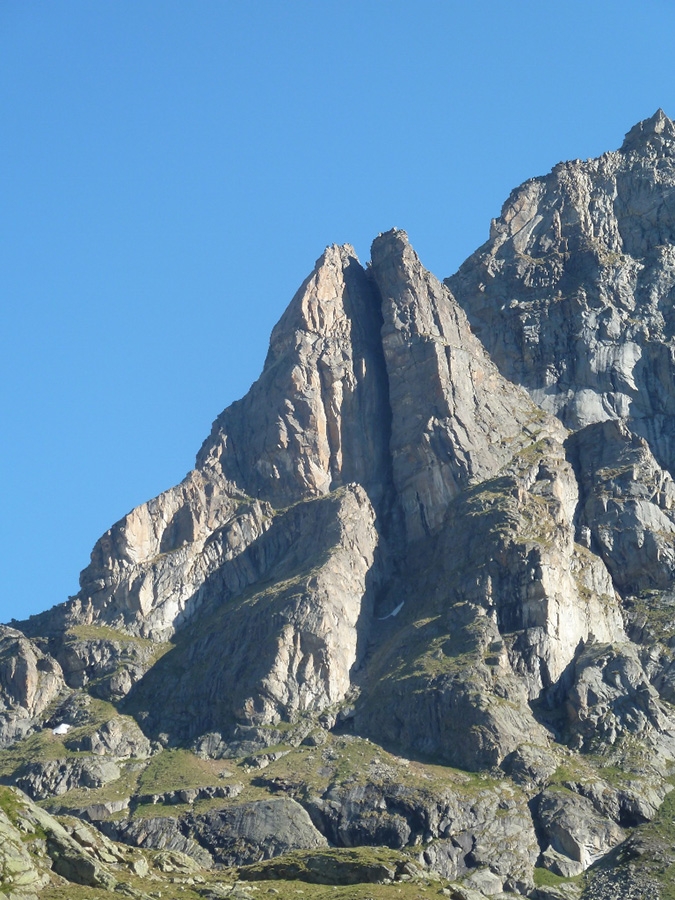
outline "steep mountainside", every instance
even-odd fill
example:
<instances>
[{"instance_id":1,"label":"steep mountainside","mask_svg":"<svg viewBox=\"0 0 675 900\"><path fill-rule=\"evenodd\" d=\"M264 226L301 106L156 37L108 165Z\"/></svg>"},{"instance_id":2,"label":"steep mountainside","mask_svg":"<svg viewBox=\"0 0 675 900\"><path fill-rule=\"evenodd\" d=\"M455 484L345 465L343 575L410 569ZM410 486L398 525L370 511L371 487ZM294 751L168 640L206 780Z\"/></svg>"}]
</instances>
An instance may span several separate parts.
<instances>
[{"instance_id":1,"label":"steep mountainside","mask_svg":"<svg viewBox=\"0 0 675 900\"><path fill-rule=\"evenodd\" d=\"M675 126L661 111L630 131L621 149L595 160L568 162L514 190L485 244L444 284L425 270L402 230L378 235L365 269L350 246L328 247L274 329L264 370L247 395L220 414L185 481L129 513L96 543L77 596L38 616L0 628L0 770L7 839L2 878L11 896L48 898L110 894L247 898L259 882L290 897L298 881L335 886L332 896L422 896L432 890L463 900L485 897L588 898L675 896L670 779L675 756L675 295Z\"/></svg>"}]
</instances>

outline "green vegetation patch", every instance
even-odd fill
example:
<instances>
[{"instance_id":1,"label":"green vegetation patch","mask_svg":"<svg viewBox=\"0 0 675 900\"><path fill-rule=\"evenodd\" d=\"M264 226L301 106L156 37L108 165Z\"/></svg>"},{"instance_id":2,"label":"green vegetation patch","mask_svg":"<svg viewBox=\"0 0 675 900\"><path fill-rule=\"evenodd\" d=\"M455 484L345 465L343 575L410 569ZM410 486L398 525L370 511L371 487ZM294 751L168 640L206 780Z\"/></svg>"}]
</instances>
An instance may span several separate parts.
<instances>
[{"instance_id":1,"label":"green vegetation patch","mask_svg":"<svg viewBox=\"0 0 675 900\"><path fill-rule=\"evenodd\" d=\"M533 879L536 887L556 887L570 883L578 883L583 879L583 875L579 875L570 877L566 877L560 876L544 868L539 867L535 867L533 871Z\"/></svg>"},{"instance_id":2,"label":"green vegetation patch","mask_svg":"<svg viewBox=\"0 0 675 900\"><path fill-rule=\"evenodd\" d=\"M124 631L118 630L108 626L91 624L87 625L83 624L70 627L66 633L65 637L73 636L79 640L106 640L125 643L130 642L146 645L152 645L151 641L135 636Z\"/></svg>"},{"instance_id":3,"label":"green vegetation patch","mask_svg":"<svg viewBox=\"0 0 675 900\"><path fill-rule=\"evenodd\" d=\"M46 835L41 826L33 822L26 816L27 806L17 794L8 787L0 787L0 808L5 813L12 824L17 827L21 834L22 841L29 842L38 839L45 839Z\"/></svg>"},{"instance_id":4,"label":"green vegetation patch","mask_svg":"<svg viewBox=\"0 0 675 900\"><path fill-rule=\"evenodd\" d=\"M8 787L0 787L0 808L5 813L12 823L15 823L17 819L26 807L17 794Z\"/></svg>"},{"instance_id":5,"label":"green vegetation patch","mask_svg":"<svg viewBox=\"0 0 675 900\"><path fill-rule=\"evenodd\" d=\"M661 591L647 590L636 596L631 596L624 599L624 605L631 620L637 622L646 621L646 629L654 640L667 645L675 633L675 603L672 599L672 595L664 595Z\"/></svg>"},{"instance_id":6,"label":"green vegetation patch","mask_svg":"<svg viewBox=\"0 0 675 900\"><path fill-rule=\"evenodd\" d=\"M50 729L44 729L30 735L7 749L0 751L0 776L9 776L28 761L33 762L40 762L53 759L62 759L68 757L81 757L89 754L73 752L66 749L61 736L54 735Z\"/></svg>"},{"instance_id":7,"label":"green vegetation patch","mask_svg":"<svg viewBox=\"0 0 675 900\"><path fill-rule=\"evenodd\" d=\"M239 869L239 877L245 880L297 880L315 884L338 885L350 885L366 883L376 883L394 879L395 875L402 871L411 858L408 854L380 847L358 847L349 849L336 848L326 851L299 851Z\"/></svg>"},{"instance_id":8,"label":"green vegetation patch","mask_svg":"<svg viewBox=\"0 0 675 900\"><path fill-rule=\"evenodd\" d=\"M222 762L202 759L186 749L167 749L152 757L139 778L138 789L139 794L160 794L170 791L200 787L219 783L220 772L227 767Z\"/></svg>"},{"instance_id":9,"label":"green vegetation patch","mask_svg":"<svg viewBox=\"0 0 675 900\"><path fill-rule=\"evenodd\" d=\"M327 735L326 743L318 747L301 746L268 766L262 773L249 773L251 787L281 784L294 795L300 798L321 795L332 785L343 785L350 788L360 785L398 785L416 790L434 800L445 790L470 796L494 789L500 782L485 774L468 772L451 767L410 760L392 754L366 739L350 735ZM237 802L249 798L247 786ZM237 772L236 781L246 781Z\"/></svg>"}]
</instances>

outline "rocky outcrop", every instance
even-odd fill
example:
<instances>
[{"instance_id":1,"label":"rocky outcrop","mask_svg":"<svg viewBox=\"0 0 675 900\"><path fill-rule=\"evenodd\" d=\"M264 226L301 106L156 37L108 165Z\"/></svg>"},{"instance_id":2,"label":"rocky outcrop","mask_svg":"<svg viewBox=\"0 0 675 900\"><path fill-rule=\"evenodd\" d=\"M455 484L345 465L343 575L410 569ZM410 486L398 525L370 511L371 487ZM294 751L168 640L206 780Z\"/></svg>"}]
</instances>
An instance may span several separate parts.
<instances>
[{"instance_id":1,"label":"rocky outcrop","mask_svg":"<svg viewBox=\"0 0 675 900\"><path fill-rule=\"evenodd\" d=\"M342 485L358 481L377 499L390 472L388 391L380 339L381 316L379 299L350 245L328 247L274 329L263 373L244 399L234 404L219 416L197 459L198 468L206 473L215 470L241 487L249 495L266 499L278 508L308 497L321 496Z\"/></svg>"},{"instance_id":2,"label":"rocky outcrop","mask_svg":"<svg viewBox=\"0 0 675 900\"><path fill-rule=\"evenodd\" d=\"M267 801L257 801L212 812L195 818L191 824L195 835L209 850L217 862L226 865L245 865L274 857L295 849L313 849L327 846L326 839L313 825L307 813L300 804L290 798L274 798Z\"/></svg>"},{"instance_id":3,"label":"rocky outcrop","mask_svg":"<svg viewBox=\"0 0 675 900\"><path fill-rule=\"evenodd\" d=\"M649 590L666 590L672 585L675 574L675 485L670 475L658 465L645 440L632 433L624 420L613 420L588 426L570 437L569 448L579 479L583 499L578 515L579 528L587 533L590 546L598 551L611 572L614 584L626 595Z\"/></svg>"},{"instance_id":4,"label":"rocky outcrop","mask_svg":"<svg viewBox=\"0 0 675 900\"><path fill-rule=\"evenodd\" d=\"M178 819L168 816L134 819L123 818L96 823L101 831L110 838L137 847L156 850L174 851L186 856L202 867L209 868L213 865L213 858L207 850L189 836L188 829Z\"/></svg>"},{"instance_id":5,"label":"rocky outcrop","mask_svg":"<svg viewBox=\"0 0 675 900\"><path fill-rule=\"evenodd\" d=\"M377 541L372 507L362 487L349 486L319 500L296 505L278 517L255 550L269 564L267 584L217 608L192 630L183 631L174 649L161 659L130 697L129 708L142 717L144 727L171 735L173 739L192 740L203 734L219 733L237 744L231 755L239 755L242 730L256 729L255 736L274 743L274 732L264 727L304 712L317 712L342 700L350 686L350 674L362 651L363 620L368 618L366 591L375 557ZM191 677L194 666L199 669L200 678ZM221 748L218 755L227 755L227 749Z\"/></svg>"},{"instance_id":6,"label":"rocky outcrop","mask_svg":"<svg viewBox=\"0 0 675 900\"><path fill-rule=\"evenodd\" d=\"M45 874L40 872L23 838L22 832L18 830L3 810L0 810L0 883L4 891L17 900L35 900L38 891L48 882L48 878Z\"/></svg>"},{"instance_id":7,"label":"rocky outcrop","mask_svg":"<svg viewBox=\"0 0 675 900\"><path fill-rule=\"evenodd\" d=\"M489 240L447 282L501 371L513 382L525 385L541 407L557 414L572 429L613 418L631 418L633 430L647 438L660 464L670 466L671 452L672 381L668 343L673 334L672 298L675 270L671 256L675 227L675 212L671 198L675 177L675 125L660 111L631 131L621 149L590 160L558 164L548 176L532 179L511 193L498 220L494 220Z\"/></svg>"},{"instance_id":8,"label":"rocky outcrop","mask_svg":"<svg viewBox=\"0 0 675 900\"><path fill-rule=\"evenodd\" d=\"M230 784L192 788L186 788L149 795L138 795L136 799L139 804L166 804L170 805L187 804L193 804L199 800L222 799L234 799L243 791L243 785L235 782Z\"/></svg>"},{"instance_id":9,"label":"rocky outcrop","mask_svg":"<svg viewBox=\"0 0 675 900\"><path fill-rule=\"evenodd\" d=\"M598 814L590 800L570 792L547 790L536 798L537 821L542 839L545 843L542 855L543 866L564 877L570 877L581 873L624 839L625 834L614 822Z\"/></svg>"},{"instance_id":10,"label":"rocky outcrop","mask_svg":"<svg viewBox=\"0 0 675 900\"><path fill-rule=\"evenodd\" d=\"M79 823L71 825L70 832L64 824L30 802L24 794L12 788L3 788L2 802L8 813L0 810L0 828L3 834L0 856L3 892L18 900L29 900L50 882L50 871L71 883L110 890L116 888L117 880L105 863L118 863L124 860L123 855L99 834Z\"/></svg>"},{"instance_id":11,"label":"rocky outcrop","mask_svg":"<svg viewBox=\"0 0 675 900\"><path fill-rule=\"evenodd\" d=\"M23 737L35 728L40 721L40 717L66 687L60 667L50 656L42 652L36 644L25 637L21 632L6 626L0 626L0 747L6 746Z\"/></svg>"},{"instance_id":12,"label":"rocky outcrop","mask_svg":"<svg viewBox=\"0 0 675 900\"><path fill-rule=\"evenodd\" d=\"M269 525L272 509L257 502L251 502L235 487L221 480L216 485L202 473L193 470L183 483L131 512L100 539L93 551L91 564L81 575L82 588L76 598L46 614L34 617L22 626L28 634L49 634L54 642L69 626L92 625L104 626L157 641L166 640L201 608L205 599L200 588L213 572L220 571L222 579L229 577L232 590L241 590L257 575L239 557ZM98 646L65 647L62 652L76 680L88 680L87 667L96 667L96 654L103 654L104 662L122 652L138 656L139 646L117 640Z\"/></svg>"},{"instance_id":13,"label":"rocky outcrop","mask_svg":"<svg viewBox=\"0 0 675 900\"><path fill-rule=\"evenodd\" d=\"M123 633L116 634L110 629L98 629L101 636L96 636L97 628L89 629L75 626L75 630L52 636L49 649L61 666L67 684L74 689L86 687L90 694L105 700L118 701L128 693L131 688L146 672L154 660L156 649L151 643L129 638ZM86 637L81 636L83 631L90 634Z\"/></svg>"},{"instance_id":14,"label":"rocky outcrop","mask_svg":"<svg viewBox=\"0 0 675 900\"><path fill-rule=\"evenodd\" d=\"M575 661L573 681L565 703L569 728L574 743L588 750L610 747L627 735L640 736L646 748L650 746L666 759L675 757L675 720L669 708L661 702L657 692L650 682L641 663L637 649L631 643L618 646L595 643L584 648Z\"/></svg>"},{"instance_id":15,"label":"rocky outcrop","mask_svg":"<svg viewBox=\"0 0 675 900\"><path fill-rule=\"evenodd\" d=\"M225 807L200 814L124 819L102 822L99 826L111 837L139 847L176 850L186 854L201 865L209 867L214 862L228 866L246 865L297 849L314 849L327 847L326 839L317 831L303 807L291 798L276 798Z\"/></svg>"},{"instance_id":16,"label":"rocky outcrop","mask_svg":"<svg viewBox=\"0 0 675 900\"><path fill-rule=\"evenodd\" d=\"M119 778L122 772L114 761L94 757L77 757L62 759L51 759L40 762L27 763L18 770L14 779L16 785L34 800L42 800L48 797L61 795L72 789L85 788L97 788Z\"/></svg>"},{"instance_id":17,"label":"rocky outcrop","mask_svg":"<svg viewBox=\"0 0 675 900\"><path fill-rule=\"evenodd\" d=\"M601 560L574 543L575 480L560 444L547 439L519 454L501 476L464 493L449 507L444 530L411 558L406 576L397 578L391 589L404 607L380 637L379 648L364 679L364 701L356 716L356 725L375 739L385 739L416 753L433 754L464 768L497 766L524 741L545 747L549 738L533 716L528 702L563 687L579 644L596 635L619 642L626 640L612 582Z\"/></svg>"},{"instance_id":18,"label":"rocky outcrop","mask_svg":"<svg viewBox=\"0 0 675 900\"><path fill-rule=\"evenodd\" d=\"M151 745L134 720L129 717L118 716L105 723L93 733L65 742L66 747L74 751L88 752L101 756L108 756L118 759L136 758L141 759L147 758L151 753Z\"/></svg>"},{"instance_id":19,"label":"rocky outcrop","mask_svg":"<svg viewBox=\"0 0 675 900\"><path fill-rule=\"evenodd\" d=\"M496 876L501 876L500 891L506 882L511 889L529 884L529 874L539 852L530 814L524 798L509 788L487 788L478 795L446 790L437 795L393 783L363 785L352 788L334 786L323 797L306 800L305 805L322 833L326 834L331 843L341 847L382 846L398 849L408 846L425 848L419 854L420 864L452 880L465 875L483 865L489 866Z\"/></svg>"},{"instance_id":20,"label":"rocky outcrop","mask_svg":"<svg viewBox=\"0 0 675 900\"><path fill-rule=\"evenodd\" d=\"M468 486L493 476L530 438L530 424L540 416L526 396L501 377L470 329L465 316L448 290L421 265L404 232L394 230L378 237L372 246L372 277L382 298L383 323L382 342L387 370L392 417L391 451L394 486L404 512L408 541L420 540L441 527L449 502ZM561 435L553 420L545 425Z\"/></svg>"},{"instance_id":21,"label":"rocky outcrop","mask_svg":"<svg viewBox=\"0 0 675 900\"><path fill-rule=\"evenodd\" d=\"M385 853L365 855L356 851L335 851L331 853L295 853L291 857L271 860L241 868L238 873L242 879L251 881L272 879L303 881L311 884L344 885L389 883L408 874L413 867L409 861L397 859Z\"/></svg>"},{"instance_id":22,"label":"rocky outcrop","mask_svg":"<svg viewBox=\"0 0 675 900\"><path fill-rule=\"evenodd\" d=\"M650 821L655 817L664 799L672 789L670 785L657 778L650 778L647 771L639 777L627 778L617 785L613 785L597 777L590 781L567 781L563 783L564 787L590 800L598 813L625 828L632 828Z\"/></svg>"}]
</instances>

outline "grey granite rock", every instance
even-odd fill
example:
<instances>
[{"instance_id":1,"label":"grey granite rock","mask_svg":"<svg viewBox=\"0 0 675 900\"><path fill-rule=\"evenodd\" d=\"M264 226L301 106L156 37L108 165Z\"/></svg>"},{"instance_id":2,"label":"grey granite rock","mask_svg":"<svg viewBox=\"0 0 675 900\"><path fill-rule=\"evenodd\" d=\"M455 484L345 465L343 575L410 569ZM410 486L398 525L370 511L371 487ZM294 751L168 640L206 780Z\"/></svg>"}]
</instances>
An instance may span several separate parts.
<instances>
[{"instance_id":1,"label":"grey granite rock","mask_svg":"<svg viewBox=\"0 0 675 900\"><path fill-rule=\"evenodd\" d=\"M326 839L313 825L306 811L296 801L286 798L275 798L268 801L256 801L226 808L195 817L191 824L194 833L202 844L208 848L217 862L227 865L244 865L273 857L295 849L313 849L327 846Z\"/></svg>"},{"instance_id":2,"label":"grey granite rock","mask_svg":"<svg viewBox=\"0 0 675 900\"><path fill-rule=\"evenodd\" d=\"M404 511L408 540L419 540L440 528L450 501L469 485L493 476L529 439L528 427L539 415L525 394L501 377L478 340L472 334L464 314L448 290L422 266L404 231L394 230L379 236L372 245L372 277L382 298L383 329L382 336L392 414L391 450L394 486ZM556 432L554 421L546 425Z\"/></svg>"},{"instance_id":3,"label":"grey granite rock","mask_svg":"<svg viewBox=\"0 0 675 900\"><path fill-rule=\"evenodd\" d=\"M101 756L108 756L118 759L127 759L133 757L139 759L147 758L151 753L151 745L134 720L130 717L117 716L104 723L101 727L92 733L73 740L66 741L65 746L72 750L92 753Z\"/></svg>"},{"instance_id":4,"label":"grey granite rock","mask_svg":"<svg viewBox=\"0 0 675 900\"><path fill-rule=\"evenodd\" d=\"M130 708L142 717L143 727L155 733L166 732L174 739L192 741L217 729L238 747L230 752L222 746L218 755L245 755L279 739L268 726L305 712L316 712L343 700L350 686L350 671L359 662L372 599L367 595L378 539L374 524L375 514L363 488L350 485L315 501L298 504L277 518L256 548L257 557L266 560L268 578L263 585L217 607L192 628L183 631L174 649L161 658L130 697ZM220 586L216 578L212 586L216 596ZM192 675L196 666L200 678Z\"/></svg>"},{"instance_id":5,"label":"grey granite rock","mask_svg":"<svg viewBox=\"0 0 675 900\"><path fill-rule=\"evenodd\" d=\"M54 759L38 762L26 763L18 771L14 777L15 784L34 800L42 800L52 796L59 796L72 789L81 788L97 788L119 778L121 772L115 761L91 757Z\"/></svg>"},{"instance_id":6,"label":"grey granite rock","mask_svg":"<svg viewBox=\"0 0 675 900\"><path fill-rule=\"evenodd\" d=\"M34 900L40 888L44 886L48 879L40 872L25 842L22 838L22 832L18 830L5 813L0 809L0 882L3 892L18 900Z\"/></svg>"},{"instance_id":7,"label":"grey granite rock","mask_svg":"<svg viewBox=\"0 0 675 900\"><path fill-rule=\"evenodd\" d=\"M571 792L546 790L536 798L536 813L539 828L548 845L555 853L542 856L542 863L557 873L566 877L579 874L586 869L624 839L625 833L612 821L598 814L589 800ZM563 866L560 856L567 860Z\"/></svg>"},{"instance_id":8,"label":"grey granite rock","mask_svg":"<svg viewBox=\"0 0 675 900\"><path fill-rule=\"evenodd\" d=\"M6 746L23 737L39 726L41 716L66 688L62 672L58 663L18 630L5 626L0 626L0 748Z\"/></svg>"},{"instance_id":9,"label":"grey granite rock","mask_svg":"<svg viewBox=\"0 0 675 900\"><path fill-rule=\"evenodd\" d=\"M190 859L198 866L208 869L213 865L213 859L210 853L199 843L189 836L189 830L174 816L136 818L125 818L105 821L96 823L101 831L111 839L139 847L155 850L172 851Z\"/></svg>"},{"instance_id":10,"label":"grey granite rock","mask_svg":"<svg viewBox=\"0 0 675 900\"><path fill-rule=\"evenodd\" d=\"M625 595L655 589L665 590L672 585L675 574L675 485L670 475L658 465L645 440L632 433L624 420L613 420L588 426L574 434L568 445L579 479L581 492L578 522L580 528L587 527L592 538L592 548L597 550L607 565L617 588Z\"/></svg>"},{"instance_id":11,"label":"grey granite rock","mask_svg":"<svg viewBox=\"0 0 675 900\"><path fill-rule=\"evenodd\" d=\"M675 720L669 707L661 702L642 665L637 648L629 643L614 645L590 642L580 653L575 661L573 683L568 693L565 705L570 733L577 739L573 742L589 750L610 747L627 734L643 738L645 748L651 745L660 758L671 759L675 757Z\"/></svg>"},{"instance_id":12,"label":"grey granite rock","mask_svg":"<svg viewBox=\"0 0 675 900\"><path fill-rule=\"evenodd\" d=\"M671 254L675 228L672 187L675 182L675 130L672 122L661 111L632 131L621 149L595 159L558 164L548 176L531 179L511 193L498 220L494 220L489 239L447 282L501 371L514 382L525 385L538 402L574 429L607 419L630 417L635 431L646 437L662 465L671 460L673 396L668 342L672 335L671 292L675 282L675 266Z\"/></svg>"}]
</instances>

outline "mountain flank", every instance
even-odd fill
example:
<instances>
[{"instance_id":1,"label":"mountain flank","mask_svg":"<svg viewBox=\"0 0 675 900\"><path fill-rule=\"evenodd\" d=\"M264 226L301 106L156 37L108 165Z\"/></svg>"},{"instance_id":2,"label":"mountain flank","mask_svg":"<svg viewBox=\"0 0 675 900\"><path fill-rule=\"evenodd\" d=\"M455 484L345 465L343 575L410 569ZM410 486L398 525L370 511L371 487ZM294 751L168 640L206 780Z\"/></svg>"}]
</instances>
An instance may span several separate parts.
<instances>
[{"instance_id":1,"label":"mountain flank","mask_svg":"<svg viewBox=\"0 0 675 900\"><path fill-rule=\"evenodd\" d=\"M248 899L261 890L281 896L508 898L592 900L675 897L674 803L675 710L675 125L661 110L630 130L621 148L593 160L567 162L515 189L491 228L489 240L444 282L426 270L402 230L379 234L364 267L350 246L328 246L273 330L263 372L246 396L218 415L185 480L122 518L97 541L75 597L39 615L0 628L0 870L3 892L15 898L172 897Z\"/></svg>"}]
</instances>

